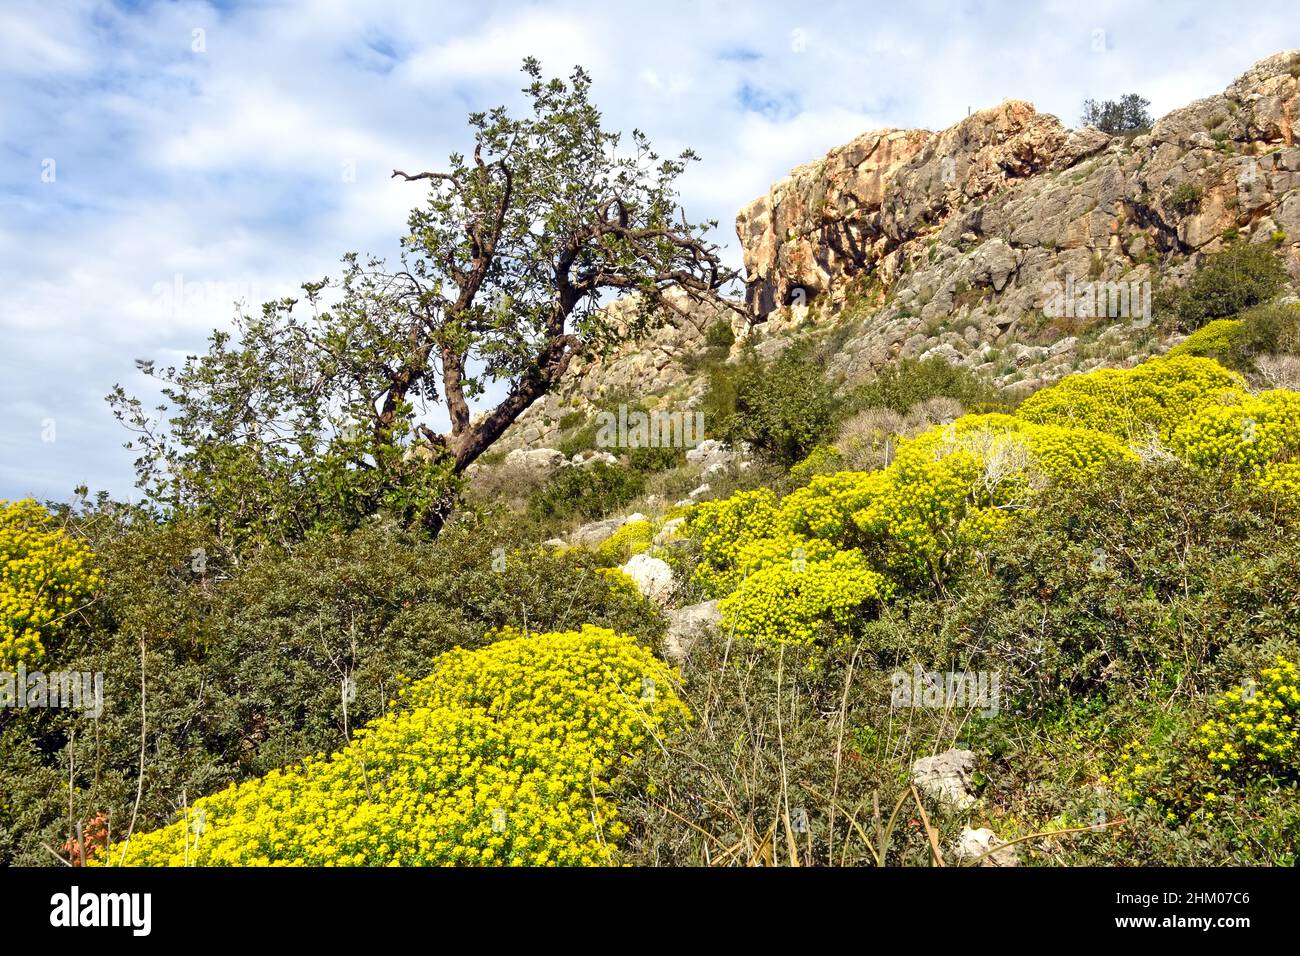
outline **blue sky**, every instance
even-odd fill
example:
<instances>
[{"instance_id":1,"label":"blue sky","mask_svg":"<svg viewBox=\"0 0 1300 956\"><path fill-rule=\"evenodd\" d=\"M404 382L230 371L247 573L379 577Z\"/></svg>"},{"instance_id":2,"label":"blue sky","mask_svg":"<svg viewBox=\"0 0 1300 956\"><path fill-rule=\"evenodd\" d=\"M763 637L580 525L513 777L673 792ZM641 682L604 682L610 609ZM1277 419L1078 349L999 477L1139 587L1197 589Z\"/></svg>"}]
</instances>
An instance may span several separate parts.
<instances>
[{"instance_id":1,"label":"blue sky","mask_svg":"<svg viewBox=\"0 0 1300 956\"><path fill-rule=\"evenodd\" d=\"M331 273L346 250L391 255L422 187L389 179L392 168L437 168L466 143L464 114L500 103L519 104L520 60L534 54L551 73L586 65L609 127L643 127L663 153L691 145L704 157L683 182L683 200L693 219L716 218L733 264L740 264L732 226L737 209L791 169L868 129L881 126L943 128L975 109L1017 97L1075 123L1082 99L1141 92L1157 114L1220 90L1258 58L1300 45L1300 21L1291 2L1257 3L1227 11L1221 3L1000 3L532 2L73 2L4 0L0 19L0 497L67 498L79 482L126 498L132 491L131 456L103 398L115 383L148 395L132 359L148 356L168 365L201 348L211 328L229 323L237 297L254 304ZM202 294L168 300L177 282Z\"/></svg>"}]
</instances>

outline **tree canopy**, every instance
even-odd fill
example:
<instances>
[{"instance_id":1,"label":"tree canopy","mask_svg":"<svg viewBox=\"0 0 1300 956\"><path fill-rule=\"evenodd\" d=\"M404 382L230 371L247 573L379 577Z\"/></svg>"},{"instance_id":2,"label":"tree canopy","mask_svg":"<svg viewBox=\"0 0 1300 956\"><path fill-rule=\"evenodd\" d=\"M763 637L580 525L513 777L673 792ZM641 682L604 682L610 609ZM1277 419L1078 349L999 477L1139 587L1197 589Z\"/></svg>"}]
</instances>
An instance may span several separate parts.
<instances>
[{"instance_id":1,"label":"tree canopy","mask_svg":"<svg viewBox=\"0 0 1300 956\"><path fill-rule=\"evenodd\" d=\"M369 515L385 510L437 530L452 502L456 478L534 402L557 384L576 357L603 352L643 335L669 310L709 297L733 279L707 235L717 222L691 223L679 205L675 182L697 157L689 148L673 159L659 156L639 129L625 149L621 134L604 129L585 70L576 67L568 79L544 79L538 61L526 59L528 113L516 119L503 107L471 114L472 151L452 154L444 170L393 173L393 178L430 184L428 200L411 213L398 264L348 253L340 279L305 283L302 296L264 304L259 314L238 313L232 331L213 332L207 352L165 369L141 359L139 369L161 381L165 403L152 412L118 385L109 398L117 417L136 432L138 482L159 506L199 509L232 535L290 541L320 526L354 526ZM616 322L601 307L611 295L634 294L638 306ZM496 382L505 396L476 416L471 407ZM448 428L435 431L427 417L435 404L444 408Z\"/></svg>"},{"instance_id":2,"label":"tree canopy","mask_svg":"<svg viewBox=\"0 0 1300 956\"><path fill-rule=\"evenodd\" d=\"M1150 100L1133 93L1123 95L1119 100L1106 100L1099 102L1093 99L1083 101L1080 124L1094 127L1112 135L1136 132L1148 129L1152 126L1153 120L1148 111Z\"/></svg>"}]
</instances>

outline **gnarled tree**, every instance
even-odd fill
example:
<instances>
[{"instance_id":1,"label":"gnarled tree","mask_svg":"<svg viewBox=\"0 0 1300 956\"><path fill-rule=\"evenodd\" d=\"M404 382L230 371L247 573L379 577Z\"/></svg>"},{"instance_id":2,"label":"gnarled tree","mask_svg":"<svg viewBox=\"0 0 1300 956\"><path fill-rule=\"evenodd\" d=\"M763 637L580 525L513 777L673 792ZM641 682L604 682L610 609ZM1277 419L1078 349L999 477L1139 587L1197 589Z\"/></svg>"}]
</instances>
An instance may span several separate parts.
<instances>
[{"instance_id":1,"label":"gnarled tree","mask_svg":"<svg viewBox=\"0 0 1300 956\"><path fill-rule=\"evenodd\" d=\"M638 130L626 150L589 99L590 77L579 67L568 80L543 80L536 60L525 60L531 115L513 119L504 107L469 116L474 142L471 155L454 154L443 171L393 173L394 178L430 184L428 202L411 213L399 269L349 254L341 280L304 284L307 315L294 298L266 304L258 316L238 315L234 333L214 332L207 355L191 357L180 369L140 366L163 382L162 422L156 422L118 386L110 397L118 417L138 433L140 483L160 503L209 511L219 529L287 542L321 525L349 525L382 510L438 528L449 506L455 481L531 404L557 384L576 357L604 351L639 336L688 299L710 298L733 278L706 235L717 223L690 224L679 206L675 183L695 154L662 159ZM638 306L616 323L601 306L616 294L635 294ZM436 403L445 406L446 430L434 427L428 414ZM493 398L477 417L472 405Z\"/></svg>"}]
</instances>

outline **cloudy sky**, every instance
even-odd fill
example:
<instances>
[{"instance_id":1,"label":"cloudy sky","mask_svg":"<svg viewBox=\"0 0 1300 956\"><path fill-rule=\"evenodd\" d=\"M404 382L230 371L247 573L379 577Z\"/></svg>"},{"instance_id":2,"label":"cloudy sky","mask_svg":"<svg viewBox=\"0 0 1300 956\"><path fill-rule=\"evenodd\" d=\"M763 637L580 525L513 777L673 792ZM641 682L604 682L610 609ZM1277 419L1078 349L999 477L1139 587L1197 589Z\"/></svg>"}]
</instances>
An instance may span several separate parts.
<instances>
[{"instance_id":1,"label":"cloudy sky","mask_svg":"<svg viewBox=\"0 0 1300 956\"><path fill-rule=\"evenodd\" d=\"M1222 88L1257 59L1300 44L1300 21L1291 2L1240 4L1229 13L1221 2L823 2L438 2L99 2L2 0L0 20L0 496L66 500L77 483L125 497L132 492L131 454L102 397L117 383L147 395L133 358L179 361L232 316L236 298L255 304L331 273L346 250L391 255L423 188L389 179L392 168L439 168L449 152L464 148L467 111L520 101L519 61L531 53L552 73L585 64L610 128L644 128L663 153L691 145L703 156L683 183L684 203L693 219L718 218L732 264L739 264L732 226L736 210L788 170L863 131L878 126L944 128L974 109L1019 97L1074 124L1082 99L1141 92L1156 115ZM176 299L167 290L196 283L204 294Z\"/></svg>"}]
</instances>

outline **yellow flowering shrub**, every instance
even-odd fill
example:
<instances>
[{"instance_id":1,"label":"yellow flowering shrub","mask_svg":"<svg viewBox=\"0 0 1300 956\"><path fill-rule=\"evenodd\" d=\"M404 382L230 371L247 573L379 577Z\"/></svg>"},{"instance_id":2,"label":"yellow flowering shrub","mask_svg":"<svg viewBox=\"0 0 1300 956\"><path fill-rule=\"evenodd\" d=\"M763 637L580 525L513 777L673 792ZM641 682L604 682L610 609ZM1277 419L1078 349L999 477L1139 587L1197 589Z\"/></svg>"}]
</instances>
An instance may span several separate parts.
<instances>
[{"instance_id":1,"label":"yellow flowering shrub","mask_svg":"<svg viewBox=\"0 0 1300 956\"><path fill-rule=\"evenodd\" d=\"M1174 357L1185 355L1207 357L1218 355L1225 355L1232 349L1237 332L1244 323L1239 319L1218 319L1210 322L1193 332L1182 342L1168 351L1167 356Z\"/></svg>"},{"instance_id":2,"label":"yellow flowering shrub","mask_svg":"<svg viewBox=\"0 0 1300 956\"><path fill-rule=\"evenodd\" d=\"M887 481L883 472L841 472L813 477L807 485L786 496L779 508L779 523L791 532L807 537L840 540L853 529L853 515L869 504L882 491Z\"/></svg>"},{"instance_id":3,"label":"yellow flowering shrub","mask_svg":"<svg viewBox=\"0 0 1300 956\"><path fill-rule=\"evenodd\" d=\"M818 475L843 471L843 455L835 445L817 444L805 458L791 467L789 473L794 480L805 482Z\"/></svg>"},{"instance_id":4,"label":"yellow flowering shrub","mask_svg":"<svg viewBox=\"0 0 1300 956\"><path fill-rule=\"evenodd\" d=\"M1295 664L1279 656L1273 666L1261 670L1259 681L1222 694L1216 702L1216 716L1202 725L1193 746L1205 755L1216 769L1225 774L1238 774L1259 771L1279 775L1295 772L1300 766L1300 675Z\"/></svg>"},{"instance_id":5,"label":"yellow flowering shrub","mask_svg":"<svg viewBox=\"0 0 1300 956\"><path fill-rule=\"evenodd\" d=\"M890 466L877 472L842 472L817 476L778 503L771 491L747 492L699 507L692 518L691 533L700 541L703 559L696 571L697 580L715 597L732 593L757 572L772 570L746 589L747 599L755 601L755 588L772 585L783 595L795 586L783 576L781 567L800 557L810 563L826 561L839 552L858 549L896 578L938 581L1004 528L1014 510L1028 505L1037 489L1050 482L1077 482L1094 474L1108 463L1136 456L1115 436L1089 429L1051 424L1041 425L1006 414L967 415L950 424L935 426L902 445ZM806 633L814 617L799 611L800 633Z\"/></svg>"},{"instance_id":6,"label":"yellow flowering shrub","mask_svg":"<svg viewBox=\"0 0 1300 956\"><path fill-rule=\"evenodd\" d=\"M0 669L12 669L20 663L35 664L44 657L47 641L58 633L62 621L98 583L98 574L92 565L92 555L88 547L63 532L48 511L31 499L13 502L0 501Z\"/></svg>"},{"instance_id":7,"label":"yellow flowering shrub","mask_svg":"<svg viewBox=\"0 0 1300 956\"><path fill-rule=\"evenodd\" d=\"M745 577L736 590L718 603L723 627L727 632L760 643L812 645L824 624L838 631L847 629L866 604L889 599L891 587L884 577L870 568L860 551L836 551L825 560L774 563Z\"/></svg>"},{"instance_id":8,"label":"yellow flowering shrub","mask_svg":"<svg viewBox=\"0 0 1300 956\"><path fill-rule=\"evenodd\" d=\"M1175 430L1171 440L1172 449L1189 462L1201 467L1228 469L1256 479L1284 494L1291 491L1297 474L1292 460L1300 451L1300 393L1278 389L1234 401L1202 407Z\"/></svg>"},{"instance_id":9,"label":"yellow flowering shrub","mask_svg":"<svg viewBox=\"0 0 1300 956\"><path fill-rule=\"evenodd\" d=\"M1244 397L1244 379L1210 359L1186 355L1152 359L1131 369L1103 369L1070 376L1030 396L1017 408L1017 415L1027 421L1042 424L1069 425L1093 429L1128 439L1141 439L1152 435L1165 441L1183 421L1204 406L1220 402L1226 396Z\"/></svg>"},{"instance_id":10,"label":"yellow flowering shrub","mask_svg":"<svg viewBox=\"0 0 1300 956\"><path fill-rule=\"evenodd\" d=\"M1012 511L1029 503L1035 490L1047 481L1077 481L1132 453L1117 438L1087 429L1029 423L1005 414L966 416L949 425L933 428L902 446L894 462L885 470L870 502L853 516L858 528L880 547L891 570L903 577L920 577L935 581L988 541L1008 522Z\"/></svg>"},{"instance_id":11,"label":"yellow flowering shrub","mask_svg":"<svg viewBox=\"0 0 1300 956\"><path fill-rule=\"evenodd\" d=\"M131 837L124 850L127 865L600 865L612 863L625 828L606 793L622 767L660 737L681 728L691 716L672 688L676 674L630 637L588 625L580 631L529 635L506 631L496 643L474 651L456 649L438 657L433 674L407 688L390 713L359 730L348 747L199 799L175 824ZM124 853L121 843L104 849L95 862L115 865Z\"/></svg>"},{"instance_id":12,"label":"yellow flowering shrub","mask_svg":"<svg viewBox=\"0 0 1300 956\"><path fill-rule=\"evenodd\" d=\"M623 563L636 554L647 551L652 546L654 535L654 527L649 520L639 520L624 525L608 538L597 546L597 553L601 560L610 563Z\"/></svg>"},{"instance_id":13,"label":"yellow flowering shrub","mask_svg":"<svg viewBox=\"0 0 1300 956\"><path fill-rule=\"evenodd\" d=\"M1271 667L1262 668L1257 679L1219 695L1214 704L1214 714L1194 731L1183 732L1160 742L1133 741L1125 745L1112 772L1101 777L1101 782L1113 788L1121 798L1160 813L1170 824L1198 814L1212 820L1219 811L1225 795L1239 796L1248 791L1252 782L1264 777L1267 787L1288 779L1293 787L1300 771L1300 667L1280 655Z\"/></svg>"},{"instance_id":14,"label":"yellow flowering shrub","mask_svg":"<svg viewBox=\"0 0 1300 956\"><path fill-rule=\"evenodd\" d=\"M694 573L696 582L711 596L718 596L731 591L743 576L736 569L741 550L754 540L771 536L779 528L777 496L771 489L761 488L756 490L739 492L726 499L701 503L690 512L687 522L688 531L700 544L701 560Z\"/></svg>"}]
</instances>

